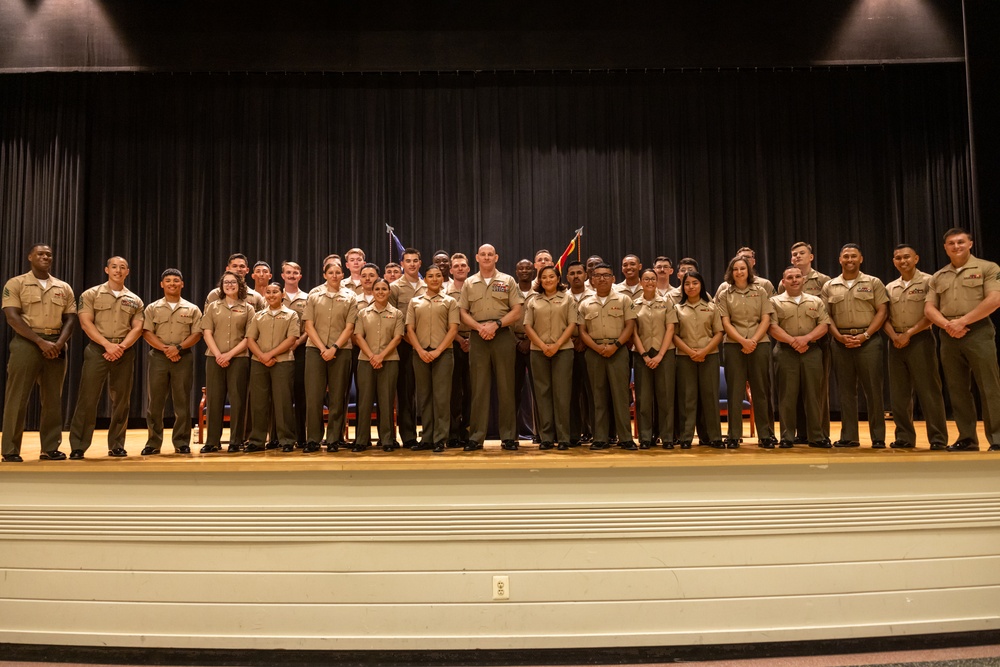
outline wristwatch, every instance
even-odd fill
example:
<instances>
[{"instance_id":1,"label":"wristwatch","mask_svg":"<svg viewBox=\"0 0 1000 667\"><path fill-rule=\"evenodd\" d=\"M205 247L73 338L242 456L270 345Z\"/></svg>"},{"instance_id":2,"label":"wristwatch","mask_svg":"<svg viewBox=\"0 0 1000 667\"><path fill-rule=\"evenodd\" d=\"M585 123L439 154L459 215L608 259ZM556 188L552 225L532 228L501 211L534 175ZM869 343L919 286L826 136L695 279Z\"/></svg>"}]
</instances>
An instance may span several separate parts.
<instances>
[{"instance_id":1,"label":"wristwatch","mask_svg":"<svg viewBox=\"0 0 1000 667\"><path fill-rule=\"evenodd\" d=\"M621 348L623 345L623 343L619 340L616 339L614 343L616 348Z\"/></svg>"}]
</instances>

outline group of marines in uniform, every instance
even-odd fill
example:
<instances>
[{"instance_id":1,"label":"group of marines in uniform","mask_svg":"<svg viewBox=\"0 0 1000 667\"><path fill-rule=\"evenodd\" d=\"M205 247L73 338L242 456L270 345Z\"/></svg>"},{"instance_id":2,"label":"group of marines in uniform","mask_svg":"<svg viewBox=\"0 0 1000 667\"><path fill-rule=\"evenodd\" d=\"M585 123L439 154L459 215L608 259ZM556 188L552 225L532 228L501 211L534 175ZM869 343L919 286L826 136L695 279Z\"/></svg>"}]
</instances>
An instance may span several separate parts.
<instances>
[{"instance_id":1,"label":"group of marines in uniform","mask_svg":"<svg viewBox=\"0 0 1000 667\"><path fill-rule=\"evenodd\" d=\"M142 456L159 454L164 440L164 410L169 396L176 419L170 436L175 453L190 454L195 347L205 339L207 436L202 453L220 452L227 404L231 431L227 452L367 450L372 446L372 416L377 417L377 445L389 452L402 446L414 450L483 449L495 393L496 433L504 450L519 449L519 406L529 404L527 419L539 448L565 450L588 442L591 449L690 449L695 441L719 449L738 448L743 438L743 403L751 389L758 447L860 447L858 389L866 399L871 448L886 448L883 350L887 349L895 448L914 448L913 396L919 400L931 449L978 450L977 411L970 384L978 385L989 451L1000 451L1000 376L991 314L1000 306L999 266L972 255L972 235L955 227L943 235L948 264L932 275L919 271L917 249L901 243L892 254L899 277L888 284L861 271L862 250L846 243L839 252L840 275L832 278L814 269L811 245L797 242L777 287L755 273L755 251L743 247L732 257L714 297L692 257L677 262L678 286L672 285L673 261L661 255L645 270L636 254L621 260L622 282L615 282L614 268L597 255L556 268L547 249L517 263L513 276L499 271L497 249L486 243L476 252L477 274L465 254L437 251L427 266L413 247L383 269L369 262L361 248L323 258L323 283L308 291L301 290L302 268L285 261L276 280L266 261L250 267L245 255L235 253L202 308L182 298L184 275L172 267L161 274L162 297L147 305L125 286L130 264L117 255L106 262L107 281L83 292L78 304L70 285L50 275L54 251L45 243L29 248L29 271L6 282L1 305L14 333L10 345L2 435L2 461L19 462L26 413L33 386L39 385L41 460L63 460L61 400L68 342L78 324L88 339L69 437L71 459L83 459L90 448L105 383L111 399L108 456L123 458L138 339L148 343L148 434ZM829 393L831 366L838 385L842 423L838 441L830 442ZM937 349L959 436L950 446ZM347 405L352 382L356 391L357 423L354 441L347 443ZM727 435L722 434L719 401L721 374L726 380ZM775 434L771 381L776 383L780 430ZM637 444L632 435L630 386L634 386Z\"/></svg>"}]
</instances>

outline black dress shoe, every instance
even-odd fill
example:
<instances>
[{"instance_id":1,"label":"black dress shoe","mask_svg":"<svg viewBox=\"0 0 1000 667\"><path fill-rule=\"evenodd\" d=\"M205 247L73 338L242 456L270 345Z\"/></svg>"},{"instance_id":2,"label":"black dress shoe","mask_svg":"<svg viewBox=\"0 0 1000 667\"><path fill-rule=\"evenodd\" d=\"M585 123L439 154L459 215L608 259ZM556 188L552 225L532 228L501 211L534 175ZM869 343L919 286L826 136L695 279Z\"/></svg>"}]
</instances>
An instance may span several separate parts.
<instances>
[{"instance_id":1,"label":"black dress shoe","mask_svg":"<svg viewBox=\"0 0 1000 667\"><path fill-rule=\"evenodd\" d=\"M570 447L571 446L569 442L560 442L556 448L560 451L567 451Z\"/></svg>"},{"instance_id":2,"label":"black dress shoe","mask_svg":"<svg viewBox=\"0 0 1000 667\"><path fill-rule=\"evenodd\" d=\"M429 451L434 448L434 444L429 442L416 442L407 447L412 451Z\"/></svg>"},{"instance_id":3,"label":"black dress shoe","mask_svg":"<svg viewBox=\"0 0 1000 667\"><path fill-rule=\"evenodd\" d=\"M122 447L117 447L109 450L108 456L119 458L123 457L127 457L127 451Z\"/></svg>"},{"instance_id":4,"label":"black dress shoe","mask_svg":"<svg viewBox=\"0 0 1000 667\"><path fill-rule=\"evenodd\" d=\"M517 440L504 440L500 443L503 450L512 451L516 451L520 448Z\"/></svg>"},{"instance_id":5,"label":"black dress shoe","mask_svg":"<svg viewBox=\"0 0 1000 667\"><path fill-rule=\"evenodd\" d=\"M441 453L445 451L446 447L446 441L441 441L435 444L432 451L435 453Z\"/></svg>"},{"instance_id":6,"label":"black dress shoe","mask_svg":"<svg viewBox=\"0 0 1000 667\"><path fill-rule=\"evenodd\" d=\"M247 453L252 453L265 451L265 445L259 444L248 443L243 450Z\"/></svg>"},{"instance_id":7,"label":"black dress shoe","mask_svg":"<svg viewBox=\"0 0 1000 667\"><path fill-rule=\"evenodd\" d=\"M1000 451L1000 444L991 444L989 448L988 447L988 451L992 451L997 452L995 451Z\"/></svg>"},{"instance_id":8,"label":"black dress shoe","mask_svg":"<svg viewBox=\"0 0 1000 667\"><path fill-rule=\"evenodd\" d=\"M652 445L654 444L649 441L640 441L639 448L639 449L646 450L650 449Z\"/></svg>"},{"instance_id":9,"label":"black dress shoe","mask_svg":"<svg viewBox=\"0 0 1000 667\"><path fill-rule=\"evenodd\" d=\"M587 444L593 442L593 438L592 434L583 434L579 440L578 445L581 444Z\"/></svg>"},{"instance_id":10,"label":"black dress shoe","mask_svg":"<svg viewBox=\"0 0 1000 667\"><path fill-rule=\"evenodd\" d=\"M141 456L149 456L156 455L160 454L160 449L155 448L150 446L146 446L140 453Z\"/></svg>"},{"instance_id":11,"label":"black dress shoe","mask_svg":"<svg viewBox=\"0 0 1000 667\"><path fill-rule=\"evenodd\" d=\"M962 439L948 447L948 451L979 451L980 448L978 444L970 439Z\"/></svg>"},{"instance_id":12,"label":"black dress shoe","mask_svg":"<svg viewBox=\"0 0 1000 667\"><path fill-rule=\"evenodd\" d=\"M554 444L550 441L544 441L546 442L541 442L538 449L541 450L550 450L554 448Z\"/></svg>"},{"instance_id":13,"label":"black dress shoe","mask_svg":"<svg viewBox=\"0 0 1000 667\"><path fill-rule=\"evenodd\" d=\"M809 440L805 437L800 436L796 436L793 441L793 444L809 444Z\"/></svg>"},{"instance_id":14,"label":"black dress shoe","mask_svg":"<svg viewBox=\"0 0 1000 667\"><path fill-rule=\"evenodd\" d=\"M715 440L717 441L712 441L708 443L711 448L718 449L726 449L727 445L724 441L720 440ZM734 443L737 447L738 447L738 443Z\"/></svg>"},{"instance_id":15,"label":"black dress shoe","mask_svg":"<svg viewBox=\"0 0 1000 667\"><path fill-rule=\"evenodd\" d=\"M794 446L794 441L785 440L781 440L778 445L779 448L793 448Z\"/></svg>"},{"instance_id":16,"label":"black dress shoe","mask_svg":"<svg viewBox=\"0 0 1000 667\"><path fill-rule=\"evenodd\" d=\"M75 449L71 451L69 458L72 460L84 460L84 450L80 449Z\"/></svg>"},{"instance_id":17,"label":"black dress shoe","mask_svg":"<svg viewBox=\"0 0 1000 667\"><path fill-rule=\"evenodd\" d=\"M206 444L200 449L200 453L204 454L209 453L217 452L221 450L221 446L217 445L210 445Z\"/></svg>"},{"instance_id":18,"label":"black dress shoe","mask_svg":"<svg viewBox=\"0 0 1000 667\"><path fill-rule=\"evenodd\" d=\"M56 450L49 452L41 452L39 456L39 460L64 460L67 458L66 454L58 450Z\"/></svg>"},{"instance_id":19,"label":"black dress shoe","mask_svg":"<svg viewBox=\"0 0 1000 667\"><path fill-rule=\"evenodd\" d=\"M290 453L295 451L296 447L294 443L289 443L291 444L286 444L281 447L283 453Z\"/></svg>"},{"instance_id":20,"label":"black dress shoe","mask_svg":"<svg viewBox=\"0 0 1000 667\"><path fill-rule=\"evenodd\" d=\"M464 443L457 439L449 439L446 444L447 448L459 448L464 447Z\"/></svg>"},{"instance_id":21,"label":"black dress shoe","mask_svg":"<svg viewBox=\"0 0 1000 667\"><path fill-rule=\"evenodd\" d=\"M872 449L884 449L887 447L886 446L885 442L881 440L877 440L872 442Z\"/></svg>"},{"instance_id":22,"label":"black dress shoe","mask_svg":"<svg viewBox=\"0 0 1000 667\"><path fill-rule=\"evenodd\" d=\"M619 443L618 447L624 450L632 451L636 451L638 448L634 442L635 441L624 441Z\"/></svg>"},{"instance_id":23,"label":"black dress shoe","mask_svg":"<svg viewBox=\"0 0 1000 667\"><path fill-rule=\"evenodd\" d=\"M758 447L766 449L774 449L778 441L773 437L766 437L768 438L758 439Z\"/></svg>"},{"instance_id":24,"label":"black dress shoe","mask_svg":"<svg viewBox=\"0 0 1000 667\"><path fill-rule=\"evenodd\" d=\"M680 449L687 450L688 450L692 449L692 445L691 441L684 441L680 442Z\"/></svg>"},{"instance_id":25,"label":"black dress shoe","mask_svg":"<svg viewBox=\"0 0 1000 667\"><path fill-rule=\"evenodd\" d=\"M265 444L264 449L267 450L274 450L279 448L280 446L279 442L275 441L271 441Z\"/></svg>"},{"instance_id":26,"label":"black dress shoe","mask_svg":"<svg viewBox=\"0 0 1000 667\"><path fill-rule=\"evenodd\" d=\"M417 440L413 439L414 440L408 440L404 441L403 446L405 448L413 450L414 446L419 444Z\"/></svg>"},{"instance_id":27,"label":"black dress shoe","mask_svg":"<svg viewBox=\"0 0 1000 667\"><path fill-rule=\"evenodd\" d=\"M809 447L814 448L833 448L833 443L827 438L817 441L808 443Z\"/></svg>"},{"instance_id":28,"label":"black dress shoe","mask_svg":"<svg viewBox=\"0 0 1000 667\"><path fill-rule=\"evenodd\" d=\"M590 445L590 450L604 450L609 448L610 446L607 442L595 441Z\"/></svg>"},{"instance_id":29,"label":"black dress shoe","mask_svg":"<svg viewBox=\"0 0 1000 667\"><path fill-rule=\"evenodd\" d=\"M932 451L946 451L949 447L943 443L931 443L929 449Z\"/></svg>"},{"instance_id":30,"label":"black dress shoe","mask_svg":"<svg viewBox=\"0 0 1000 667\"><path fill-rule=\"evenodd\" d=\"M241 444L235 443L230 443L227 448L227 453L238 453L244 450Z\"/></svg>"},{"instance_id":31,"label":"black dress shoe","mask_svg":"<svg viewBox=\"0 0 1000 667\"><path fill-rule=\"evenodd\" d=\"M310 441L305 443L302 447L303 453L314 453L320 451L320 446L318 442Z\"/></svg>"},{"instance_id":32,"label":"black dress shoe","mask_svg":"<svg viewBox=\"0 0 1000 667\"><path fill-rule=\"evenodd\" d=\"M327 443L326 448L327 453L334 453L339 451L339 442L333 442L331 443Z\"/></svg>"},{"instance_id":33,"label":"black dress shoe","mask_svg":"<svg viewBox=\"0 0 1000 667\"><path fill-rule=\"evenodd\" d=\"M22 456L15 454L9 455L2 455L2 462L23 462Z\"/></svg>"},{"instance_id":34,"label":"black dress shoe","mask_svg":"<svg viewBox=\"0 0 1000 667\"><path fill-rule=\"evenodd\" d=\"M833 443L833 446L839 448L855 448L860 447L860 442L856 441L849 441L841 439Z\"/></svg>"},{"instance_id":35,"label":"black dress shoe","mask_svg":"<svg viewBox=\"0 0 1000 667\"><path fill-rule=\"evenodd\" d=\"M663 448L668 450L672 450L675 446L675 442L673 441L665 441L663 444Z\"/></svg>"},{"instance_id":36,"label":"black dress shoe","mask_svg":"<svg viewBox=\"0 0 1000 667\"><path fill-rule=\"evenodd\" d=\"M483 445L474 441L470 441L467 445L464 446L463 451L475 451L483 449Z\"/></svg>"},{"instance_id":37,"label":"black dress shoe","mask_svg":"<svg viewBox=\"0 0 1000 667\"><path fill-rule=\"evenodd\" d=\"M183 445L175 448L175 453L180 454L191 454L190 446L186 445Z\"/></svg>"},{"instance_id":38,"label":"black dress shoe","mask_svg":"<svg viewBox=\"0 0 1000 667\"><path fill-rule=\"evenodd\" d=\"M889 447L893 449L911 449L915 447L914 443L909 443L902 441L897 440L890 443Z\"/></svg>"}]
</instances>

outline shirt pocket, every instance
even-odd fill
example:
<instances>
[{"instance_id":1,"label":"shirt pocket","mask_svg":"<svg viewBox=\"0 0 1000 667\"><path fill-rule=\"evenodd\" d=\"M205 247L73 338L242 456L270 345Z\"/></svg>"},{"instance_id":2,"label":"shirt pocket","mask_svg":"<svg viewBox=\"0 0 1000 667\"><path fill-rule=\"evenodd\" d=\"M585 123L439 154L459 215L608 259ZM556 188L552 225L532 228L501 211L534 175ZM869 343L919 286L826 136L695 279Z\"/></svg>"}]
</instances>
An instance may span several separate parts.
<instances>
[{"instance_id":1,"label":"shirt pocket","mask_svg":"<svg viewBox=\"0 0 1000 667\"><path fill-rule=\"evenodd\" d=\"M23 306L33 305L41 302L42 298L42 291L37 287L32 285L23 287L20 296L20 300ZM65 301L56 302L54 296L52 303L57 303L57 305L64 305Z\"/></svg>"}]
</instances>

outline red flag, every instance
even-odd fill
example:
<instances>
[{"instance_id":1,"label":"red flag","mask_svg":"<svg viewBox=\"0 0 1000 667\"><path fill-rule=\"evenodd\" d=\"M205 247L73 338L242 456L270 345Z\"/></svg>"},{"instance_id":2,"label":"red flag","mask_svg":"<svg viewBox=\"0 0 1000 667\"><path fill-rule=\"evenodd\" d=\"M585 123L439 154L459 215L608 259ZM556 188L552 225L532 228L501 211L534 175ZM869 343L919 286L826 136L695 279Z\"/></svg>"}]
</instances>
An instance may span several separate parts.
<instances>
[{"instance_id":1,"label":"red flag","mask_svg":"<svg viewBox=\"0 0 1000 667\"><path fill-rule=\"evenodd\" d=\"M556 265L557 270L561 276L562 275L564 266L571 256L574 251L578 251L580 239L584 228L582 227L577 229L574 236L560 257Z\"/></svg>"}]
</instances>

